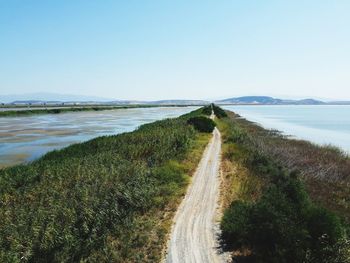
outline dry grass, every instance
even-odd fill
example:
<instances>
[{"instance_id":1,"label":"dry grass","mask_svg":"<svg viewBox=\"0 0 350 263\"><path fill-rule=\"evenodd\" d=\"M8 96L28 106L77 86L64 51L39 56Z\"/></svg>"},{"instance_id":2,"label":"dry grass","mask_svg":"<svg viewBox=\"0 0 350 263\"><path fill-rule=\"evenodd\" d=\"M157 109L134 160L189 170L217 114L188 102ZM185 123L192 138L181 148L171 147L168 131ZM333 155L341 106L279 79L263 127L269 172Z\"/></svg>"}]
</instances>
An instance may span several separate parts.
<instances>
[{"instance_id":1,"label":"dry grass","mask_svg":"<svg viewBox=\"0 0 350 263\"><path fill-rule=\"evenodd\" d=\"M249 171L245 166L241 157L244 154L236 144L226 141L229 133L229 128L226 121L216 120L218 127L222 134L223 141L222 150L222 159L221 168L222 176L221 193L222 207L227 208L233 200L253 201L258 199L265 184L262 177L258 177Z\"/></svg>"}]
</instances>

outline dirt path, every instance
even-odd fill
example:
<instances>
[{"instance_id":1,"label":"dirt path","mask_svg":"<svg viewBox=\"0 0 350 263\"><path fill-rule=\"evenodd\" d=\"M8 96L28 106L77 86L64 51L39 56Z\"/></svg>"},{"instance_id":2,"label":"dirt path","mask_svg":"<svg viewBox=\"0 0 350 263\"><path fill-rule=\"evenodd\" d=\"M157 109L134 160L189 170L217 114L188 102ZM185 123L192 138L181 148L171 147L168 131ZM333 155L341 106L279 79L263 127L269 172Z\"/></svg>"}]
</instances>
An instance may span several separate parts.
<instances>
[{"instance_id":1,"label":"dirt path","mask_svg":"<svg viewBox=\"0 0 350 263\"><path fill-rule=\"evenodd\" d=\"M219 199L219 189L220 181L219 172L220 162L221 140L220 132L216 128L213 132L213 136L204 153L194 176L191 184L185 197L180 206L174 219L175 223L172 230L165 261L166 263L189 262L209 263L223 262L222 256L217 253L216 228L217 211Z\"/></svg>"}]
</instances>

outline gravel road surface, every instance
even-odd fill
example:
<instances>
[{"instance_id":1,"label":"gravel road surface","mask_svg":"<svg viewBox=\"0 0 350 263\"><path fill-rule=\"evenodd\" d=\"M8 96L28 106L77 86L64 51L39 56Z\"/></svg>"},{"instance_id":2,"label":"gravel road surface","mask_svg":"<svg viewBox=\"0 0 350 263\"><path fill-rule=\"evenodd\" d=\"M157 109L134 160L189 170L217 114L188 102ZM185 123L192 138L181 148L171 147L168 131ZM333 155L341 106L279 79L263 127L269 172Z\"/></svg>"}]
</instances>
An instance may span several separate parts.
<instances>
[{"instance_id":1,"label":"gravel road surface","mask_svg":"<svg viewBox=\"0 0 350 263\"><path fill-rule=\"evenodd\" d=\"M220 179L219 172L220 163L221 141L220 133L216 127L213 132L213 136L206 149L200 162L187 193L178 210L174 219L174 223L168 245L168 251L165 260L166 263L185 263L189 262L208 263L224 262L223 256L218 253L217 248L218 244L216 239L217 233L217 223Z\"/></svg>"}]
</instances>

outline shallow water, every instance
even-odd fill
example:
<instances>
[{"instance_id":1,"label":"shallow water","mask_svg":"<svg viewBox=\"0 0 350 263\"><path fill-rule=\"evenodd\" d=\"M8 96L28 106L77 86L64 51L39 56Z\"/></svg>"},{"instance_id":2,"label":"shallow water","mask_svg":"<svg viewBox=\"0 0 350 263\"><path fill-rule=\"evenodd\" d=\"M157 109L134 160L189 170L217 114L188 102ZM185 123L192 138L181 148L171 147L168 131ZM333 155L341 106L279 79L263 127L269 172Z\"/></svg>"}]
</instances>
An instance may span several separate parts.
<instances>
[{"instance_id":1,"label":"shallow water","mask_svg":"<svg viewBox=\"0 0 350 263\"><path fill-rule=\"evenodd\" d=\"M48 114L18 117L6 117L0 118L0 167L13 165L34 160L51 150L63 148L71 144L86 141L95 137L105 135L109 135L132 131L143 124L166 118L177 117L198 108L199 107L162 107L158 108L148 108L124 109L101 111L72 112L59 114Z\"/></svg>"},{"instance_id":2,"label":"shallow water","mask_svg":"<svg viewBox=\"0 0 350 263\"><path fill-rule=\"evenodd\" d=\"M266 128L279 130L286 134L298 138L308 140L321 145L330 144L337 146L350 153L350 105L312 105L308 106L296 105L245 105L243 106L223 106L223 108L233 111L239 114L243 117L251 121L258 123Z\"/></svg>"}]
</instances>

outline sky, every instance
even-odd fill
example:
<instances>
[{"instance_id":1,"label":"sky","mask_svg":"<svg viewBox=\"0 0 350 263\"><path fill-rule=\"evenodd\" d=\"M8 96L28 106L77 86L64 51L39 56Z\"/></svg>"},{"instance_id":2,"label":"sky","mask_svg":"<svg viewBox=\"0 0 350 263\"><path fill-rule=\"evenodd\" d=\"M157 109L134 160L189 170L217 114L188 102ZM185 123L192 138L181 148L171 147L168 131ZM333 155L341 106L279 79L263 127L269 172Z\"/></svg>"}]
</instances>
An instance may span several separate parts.
<instances>
[{"instance_id":1,"label":"sky","mask_svg":"<svg viewBox=\"0 0 350 263\"><path fill-rule=\"evenodd\" d=\"M50 1L28 0L0 0L0 95L46 92L104 97L108 98L149 100L162 99L215 99L248 95L266 95L285 98L302 98L306 97L350 100L350 1L308 0L283 1L237 0L179 0L175 1L157 0L129 0L125 1L71 0Z\"/></svg>"}]
</instances>

